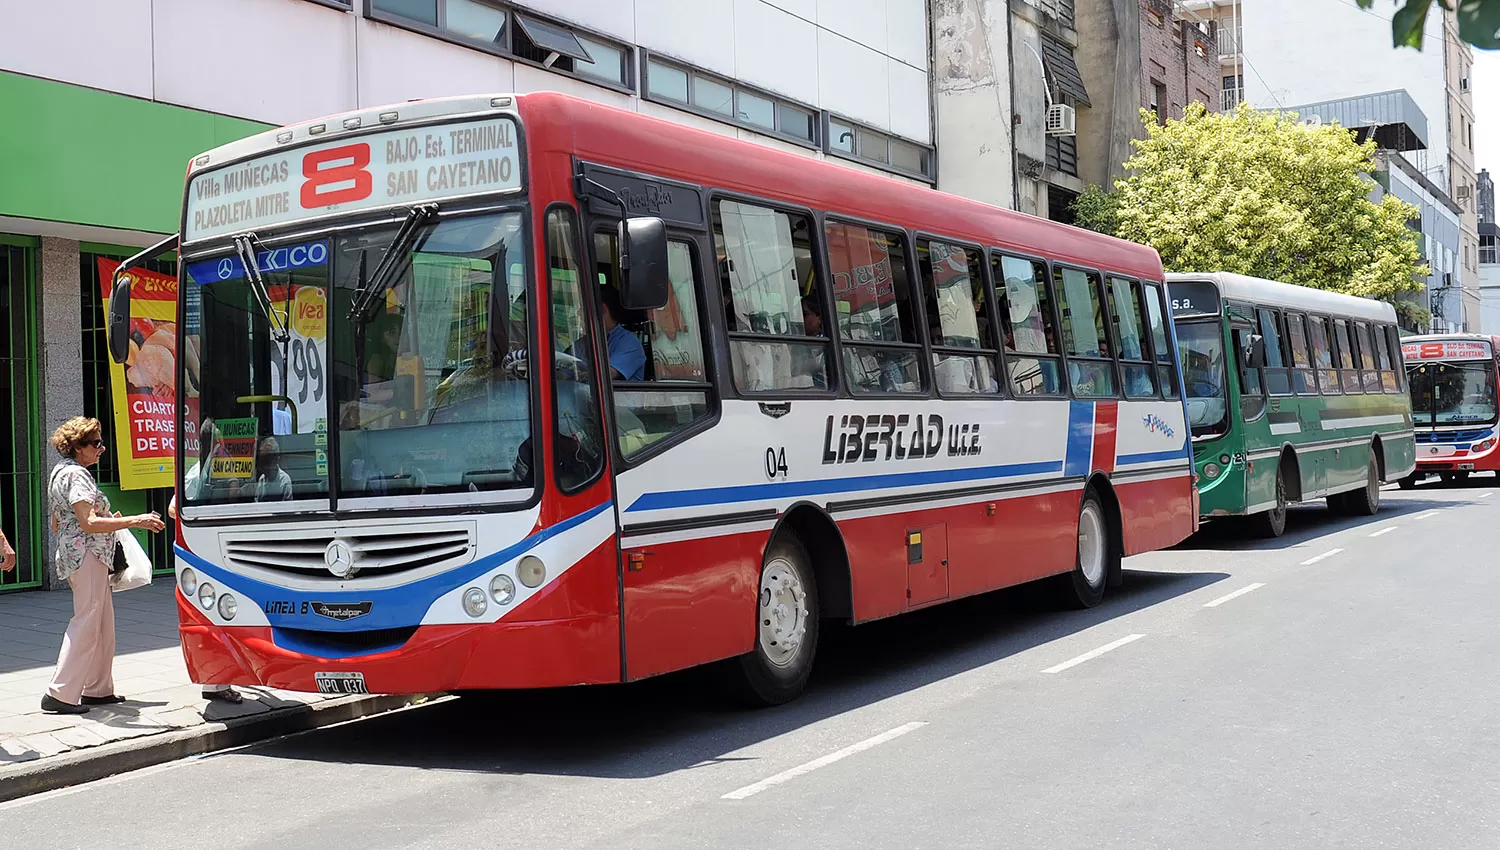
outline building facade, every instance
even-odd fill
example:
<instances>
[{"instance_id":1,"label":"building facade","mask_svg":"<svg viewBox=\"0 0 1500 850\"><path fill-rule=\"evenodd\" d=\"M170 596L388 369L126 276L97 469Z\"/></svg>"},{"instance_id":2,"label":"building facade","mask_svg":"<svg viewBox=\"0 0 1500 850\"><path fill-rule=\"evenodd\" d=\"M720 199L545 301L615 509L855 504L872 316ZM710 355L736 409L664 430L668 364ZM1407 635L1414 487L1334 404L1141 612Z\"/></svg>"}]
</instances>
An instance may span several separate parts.
<instances>
[{"instance_id":1,"label":"building facade","mask_svg":"<svg viewBox=\"0 0 1500 850\"><path fill-rule=\"evenodd\" d=\"M1481 306L1481 332L1500 335L1500 226L1496 220L1495 187L1488 170L1481 170L1476 177L1479 243L1478 253L1479 283Z\"/></svg>"},{"instance_id":2,"label":"building facade","mask_svg":"<svg viewBox=\"0 0 1500 850\"><path fill-rule=\"evenodd\" d=\"M0 33L0 101L8 108L0 129L0 304L5 310L0 369L13 402L0 421L0 522L20 553L20 569L0 575L0 591L47 585L44 478L55 458L44 442L57 423L78 413L99 417L113 440L98 260L123 258L177 229L185 165L197 153L276 125L378 104L476 92L555 90L902 180L937 186L930 15L922 0L196 0L78 0L68 3L8 3ZM118 510L165 510L169 491L122 491L108 454L98 474ZM976 182L1003 184L1010 169L987 169ZM157 537L152 554L165 566L171 541ZM1002 39L992 63L1008 69ZM153 268L175 272L171 257L161 257ZM1007 142L986 130L981 134L1002 151ZM989 108L1009 119L1008 103Z\"/></svg>"}]
</instances>

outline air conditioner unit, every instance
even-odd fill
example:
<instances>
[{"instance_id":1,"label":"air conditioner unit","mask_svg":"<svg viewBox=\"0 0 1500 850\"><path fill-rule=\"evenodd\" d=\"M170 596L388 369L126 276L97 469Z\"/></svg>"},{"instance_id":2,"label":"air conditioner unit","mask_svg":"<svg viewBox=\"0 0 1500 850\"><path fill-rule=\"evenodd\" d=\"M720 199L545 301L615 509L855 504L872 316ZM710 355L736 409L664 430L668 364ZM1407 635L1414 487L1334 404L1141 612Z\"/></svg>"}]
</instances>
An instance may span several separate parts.
<instances>
[{"instance_id":1,"label":"air conditioner unit","mask_svg":"<svg viewBox=\"0 0 1500 850\"><path fill-rule=\"evenodd\" d=\"M1047 107L1045 129L1047 136L1071 136L1076 135L1076 110L1068 104L1053 104Z\"/></svg>"},{"instance_id":2,"label":"air conditioner unit","mask_svg":"<svg viewBox=\"0 0 1500 850\"><path fill-rule=\"evenodd\" d=\"M1456 193L1456 200L1466 200L1470 198L1472 189L1468 184L1457 186Z\"/></svg>"}]
</instances>

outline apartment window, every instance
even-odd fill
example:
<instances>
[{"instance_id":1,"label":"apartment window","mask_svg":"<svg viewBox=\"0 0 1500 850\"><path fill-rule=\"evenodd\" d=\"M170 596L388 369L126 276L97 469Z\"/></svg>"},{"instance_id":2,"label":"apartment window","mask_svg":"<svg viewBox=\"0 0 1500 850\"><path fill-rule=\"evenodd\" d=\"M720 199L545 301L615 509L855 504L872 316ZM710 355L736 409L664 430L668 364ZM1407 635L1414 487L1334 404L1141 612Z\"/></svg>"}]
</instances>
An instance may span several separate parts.
<instances>
[{"instance_id":1,"label":"apartment window","mask_svg":"<svg viewBox=\"0 0 1500 850\"><path fill-rule=\"evenodd\" d=\"M696 112L766 134L778 136L807 145L816 144L814 110L801 105L694 68L650 55L646 63L645 95L648 99Z\"/></svg>"},{"instance_id":2,"label":"apartment window","mask_svg":"<svg viewBox=\"0 0 1500 850\"><path fill-rule=\"evenodd\" d=\"M505 55L555 71L620 88L630 88L631 48L570 26L514 10L502 4L477 0L369 0L367 16L373 19L412 29Z\"/></svg>"},{"instance_id":3,"label":"apartment window","mask_svg":"<svg viewBox=\"0 0 1500 850\"><path fill-rule=\"evenodd\" d=\"M1228 112L1234 110L1242 100L1244 96L1242 75L1228 75L1222 77L1222 111Z\"/></svg>"},{"instance_id":4,"label":"apartment window","mask_svg":"<svg viewBox=\"0 0 1500 850\"><path fill-rule=\"evenodd\" d=\"M1167 96L1165 84L1153 79L1151 83L1151 101L1148 108L1156 115L1158 123L1164 125L1167 117L1164 107Z\"/></svg>"},{"instance_id":5,"label":"apartment window","mask_svg":"<svg viewBox=\"0 0 1500 850\"><path fill-rule=\"evenodd\" d=\"M1495 264L1500 263L1500 250L1497 250L1497 237L1485 235L1480 237L1480 243L1478 261L1481 264Z\"/></svg>"},{"instance_id":6,"label":"apartment window","mask_svg":"<svg viewBox=\"0 0 1500 850\"><path fill-rule=\"evenodd\" d=\"M827 125L827 152L843 158L857 160L886 169L931 181L934 177L934 158L931 148L830 114Z\"/></svg>"}]
</instances>

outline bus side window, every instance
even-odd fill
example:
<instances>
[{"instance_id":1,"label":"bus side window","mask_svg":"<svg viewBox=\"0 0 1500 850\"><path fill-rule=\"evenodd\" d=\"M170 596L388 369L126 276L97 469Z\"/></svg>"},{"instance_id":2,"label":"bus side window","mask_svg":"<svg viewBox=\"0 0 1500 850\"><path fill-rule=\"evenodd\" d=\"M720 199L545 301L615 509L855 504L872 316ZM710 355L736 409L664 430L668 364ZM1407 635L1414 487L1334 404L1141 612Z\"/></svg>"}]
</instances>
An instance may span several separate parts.
<instances>
[{"instance_id":1,"label":"bus side window","mask_svg":"<svg viewBox=\"0 0 1500 850\"><path fill-rule=\"evenodd\" d=\"M829 344L823 321L829 316L812 260L812 222L808 217L736 201L720 200L713 207L714 240L735 384L740 391L761 393L782 390L827 390L832 387L828 367Z\"/></svg>"},{"instance_id":2,"label":"bus side window","mask_svg":"<svg viewBox=\"0 0 1500 850\"><path fill-rule=\"evenodd\" d=\"M1308 338L1304 315L1297 313L1288 313L1284 315L1286 331L1286 336L1293 366L1292 379L1293 388L1298 395L1317 395L1316 375L1312 368L1312 360L1309 351Z\"/></svg>"},{"instance_id":3,"label":"bus side window","mask_svg":"<svg viewBox=\"0 0 1500 850\"><path fill-rule=\"evenodd\" d=\"M1115 372L1110 343L1105 324L1098 274L1070 268L1058 267L1054 269L1054 280L1061 313L1065 354L1068 358L1069 381L1077 397L1111 397L1116 395Z\"/></svg>"},{"instance_id":4,"label":"bus side window","mask_svg":"<svg viewBox=\"0 0 1500 850\"><path fill-rule=\"evenodd\" d=\"M979 252L961 246L930 240L919 240L917 252L930 339L935 382L941 394L990 394L999 392L997 351Z\"/></svg>"},{"instance_id":5,"label":"bus side window","mask_svg":"<svg viewBox=\"0 0 1500 850\"><path fill-rule=\"evenodd\" d=\"M860 225L830 221L824 224L840 339L847 341L842 345L844 374L853 393L919 393L924 390L921 363L922 353L912 289L909 284L903 234L872 230Z\"/></svg>"},{"instance_id":6,"label":"bus side window","mask_svg":"<svg viewBox=\"0 0 1500 850\"><path fill-rule=\"evenodd\" d=\"M1151 364L1142 318L1140 284L1134 280L1112 277L1108 281L1108 299L1122 363L1126 398L1153 398L1157 396L1154 370Z\"/></svg>"},{"instance_id":7,"label":"bus side window","mask_svg":"<svg viewBox=\"0 0 1500 850\"><path fill-rule=\"evenodd\" d=\"M1057 339L1051 292L1047 282L1047 266L1041 261L996 255L990 260L995 281L1008 370L1012 391L1017 396L1039 395L1054 396L1063 394L1060 349Z\"/></svg>"},{"instance_id":8,"label":"bus side window","mask_svg":"<svg viewBox=\"0 0 1500 850\"><path fill-rule=\"evenodd\" d=\"M1392 368L1395 374L1397 384L1396 392L1407 392L1407 380L1398 328L1393 325L1389 325L1384 328L1391 357Z\"/></svg>"},{"instance_id":9,"label":"bus side window","mask_svg":"<svg viewBox=\"0 0 1500 850\"><path fill-rule=\"evenodd\" d=\"M1333 319L1334 341L1338 354L1342 388L1345 394L1356 394L1361 392L1358 369L1357 354L1352 347L1347 320L1341 319Z\"/></svg>"},{"instance_id":10,"label":"bus side window","mask_svg":"<svg viewBox=\"0 0 1500 850\"><path fill-rule=\"evenodd\" d=\"M668 302L664 307L652 310L642 329L651 357L646 382L616 383L613 392L615 418L621 455L628 459L665 438L685 430L707 417L710 411L710 390L705 362L697 264L693 244L675 239L668 241Z\"/></svg>"},{"instance_id":11,"label":"bus side window","mask_svg":"<svg viewBox=\"0 0 1500 850\"><path fill-rule=\"evenodd\" d=\"M1373 328L1372 332L1375 338L1380 361L1381 382L1384 392L1400 392L1399 372L1401 372L1399 343L1393 350L1391 337L1392 327L1381 325Z\"/></svg>"},{"instance_id":12,"label":"bus side window","mask_svg":"<svg viewBox=\"0 0 1500 850\"><path fill-rule=\"evenodd\" d=\"M559 488L565 492L577 490L595 478L603 467L603 442L599 411L598 385L595 379L593 348L589 340L587 311L580 273L582 265L578 260L578 232L571 208L549 210L546 229L549 276L550 331L553 355L554 437L554 472Z\"/></svg>"},{"instance_id":13,"label":"bus side window","mask_svg":"<svg viewBox=\"0 0 1500 850\"><path fill-rule=\"evenodd\" d=\"M1177 398L1176 374L1173 364L1173 354L1167 334L1162 303L1161 287L1154 283L1147 283L1143 286L1148 319L1151 329L1153 348L1157 365L1157 376L1164 398Z\"/></svg>"},{"instance_id":14,"label":"bus side window","mask_svg":"<svg viewBox=\"0 0 1500 850\"><path fill-rule=\"evenodd\" d=\"M1233 344L1232 358L1240 378L1241 398L1241 417L1247 421L1256 419L1264 412L1266 405L1265 389L1261 379L1261 369L1250 367L1246 357L1246 349L1254 328L1247 318L1243 320L1236 318L1231 322L1231 340ZM1244 311L1247 315L1250 312L1247 307Z\"/></svg>"},{"instance_id":15,"label":"bus side window","mask_svg":"<svg viewBox=\"0 0 1500 850\"><path fill-rule=\"evenodd\" d=\"M1354 329L1359 353L1361 371L1361 381L1364 393L1377 393L1382 391L1376 352L1373 346L1369 325L1363 322L1355 323Z\"/></svg>"},{"instance_id":16,"label":"bus side window","mask_svg":"<svg viewBox=\"0 0 1500 850\"><path fill-rule=\"evenodd\" d=\"M1282 396L1291 394L1291 375L1286 362L1280 313L1269 309L1259 308L1256 313L1264 344L1266 361L1264 371L1267 391L1274 396Z\"/></svg>"},{"instance_id":17,"label":"bus side window","mask_svg":"<svg viewBox=\"0 0 1500 850\"><path fill-rule=\"evenodd\" d=\"M1328 331L1328 319L1310 315L1307 317L1314 361L1318 374L1319 391L1326 395L1340 393L1339 378L1332 352L1329 346Z\"/></svg>"}]
</instances>

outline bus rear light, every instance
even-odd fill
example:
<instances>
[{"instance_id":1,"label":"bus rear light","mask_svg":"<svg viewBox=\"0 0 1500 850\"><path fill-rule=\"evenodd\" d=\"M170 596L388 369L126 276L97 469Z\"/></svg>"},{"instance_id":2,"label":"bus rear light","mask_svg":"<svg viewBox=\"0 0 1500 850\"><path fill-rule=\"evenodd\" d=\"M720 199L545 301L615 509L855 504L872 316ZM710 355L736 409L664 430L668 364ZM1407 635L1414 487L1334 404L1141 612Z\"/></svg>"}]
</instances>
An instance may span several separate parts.
<instances>
[{"instance_id":1,"label":"bus rear light","mask_svg":"<svg viewBox=\"0 0 1500 850\"><path fill-rule=\"evenodd\" d=\"M1497 441L1496 438L1492 437L1474 445L1471 449L1472 453L1477 453L1487 451L1495 446Z\"/></svg>"},{"instance_id":2,"label":"bus rear light","mask_svg":"<svg viewBox=\"0 0 1500 850\"><path fill-rule=\"evenodd\" d=\"M462 599L462 606L468 615L475 618L482 616L488 608L488 599L483 591L477 587L472 587L465 590Z\"/></svg>"},{"instance_id":3,"label":"bus rear light","mask_svg":"<svg viewBox=\"0 0 1500 850\"><path fill-rule=\"evenodd\" d=\"M515 598L516 590L514 582L507 574L497 574L491 581L489 586L491 596L497 605L503 607L509 605Z\"/></svg>"},{"instance_id":4,"label":"bus rear light","mask_svg":"<svg viewBox=\"0 0 1500 850\"><path fill-rule=\"evenodd\" d=\"M542 584L546 576L545 564L536 556L526 555L520 561L517 568L517 576L522 584L530 588L536 588Z\"/></svg>"}]
</instances>

